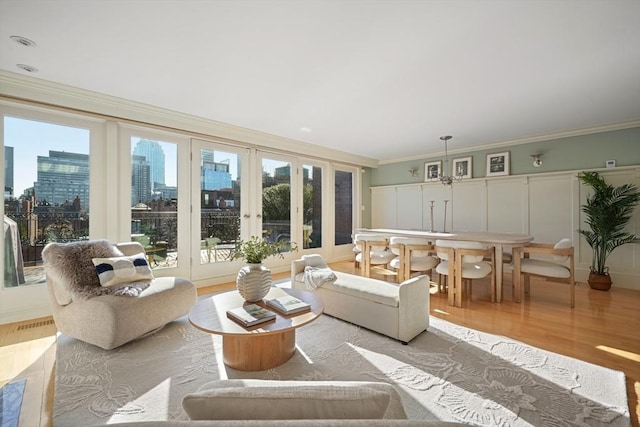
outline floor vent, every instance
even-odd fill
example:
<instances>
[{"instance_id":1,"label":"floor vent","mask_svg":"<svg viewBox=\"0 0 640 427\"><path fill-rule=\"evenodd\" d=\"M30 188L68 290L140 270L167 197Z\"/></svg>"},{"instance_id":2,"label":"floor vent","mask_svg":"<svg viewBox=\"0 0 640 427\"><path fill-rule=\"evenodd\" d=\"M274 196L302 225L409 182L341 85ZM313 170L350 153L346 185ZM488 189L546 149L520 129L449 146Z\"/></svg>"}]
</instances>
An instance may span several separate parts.
<instances>
[{"instance_id":1,"label":"floor vent","mask_svg":"<svg viewBox=\"0 0 640 427\"><path fill-rule=\"evenodd\" d=\"M31 329L54 324L54 321L50 319L50 320L36 322L18 326L17 331Z\"/></svg>"}]
</instances>

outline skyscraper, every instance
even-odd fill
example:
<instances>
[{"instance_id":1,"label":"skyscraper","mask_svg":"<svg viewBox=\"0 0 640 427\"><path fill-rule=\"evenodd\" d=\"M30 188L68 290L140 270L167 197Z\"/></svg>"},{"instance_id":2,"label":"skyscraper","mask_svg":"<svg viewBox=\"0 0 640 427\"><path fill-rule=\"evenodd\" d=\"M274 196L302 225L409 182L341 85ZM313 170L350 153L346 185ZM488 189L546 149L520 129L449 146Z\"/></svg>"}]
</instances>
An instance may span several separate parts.
<instances>
[{"instance_id":1,"label":"skyscraper","mask_svg":"<svg viewBox=\"0 0 640 427\"><path fill-rule=\"evenodd\" d=\"M145 156L137 155L132 155L132 179L131 184L132 188L131 195L131 205L134 206L139 203L143 203L148 204L151 198L151 192L150 169L150 164Z\"/></svg>"},{"instance_id":2,"label":"skyscraper","mask_svg":"<svg viewBox=\"0 0 640 427\"><path fill-rule=\"evenodd\" d=\"M136 145L133 151L133 155L145 157L149 165L149 179L151 186L150 190L153 191L155 188L155 183L165 185L165 155L161 146L158 142L149 140L141 139Z\"/></svg>"},{"instance_id":3,"label":"skyscraper","mask_svg":"<svg viewBox=\"0 0 640 427\"><path fill-rule=\"evenodd\" d=\"M232 189L232 182L230 170L230 166L228 161L219 162L215 162L211 159L206 159L203 155L202 168L202 186L201 190L209 190Z\"/></svg>"},{"instance_id":4,"label":"skyscraper","mask_svg":"<svg viewBox=\"0 0 640 427\"><path fill-rule=\"evenodd\" d=\"M37 156L37 180L34 186L37 202L47 201L52 206L62 205L66 202L71 203L78 197L82 210L88 210L89 206L89 155L49 150L49 156Z\"/></svg>"}]
</instances>

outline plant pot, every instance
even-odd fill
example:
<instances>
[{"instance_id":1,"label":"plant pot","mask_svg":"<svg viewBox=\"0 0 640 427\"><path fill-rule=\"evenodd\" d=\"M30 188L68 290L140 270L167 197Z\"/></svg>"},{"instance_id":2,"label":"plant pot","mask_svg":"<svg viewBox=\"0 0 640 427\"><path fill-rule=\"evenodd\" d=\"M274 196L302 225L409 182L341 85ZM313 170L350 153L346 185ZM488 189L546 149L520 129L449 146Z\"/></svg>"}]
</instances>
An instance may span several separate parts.
<instances>
[{"instance_id":1,"label":"plant pot","mask_svg":"<svg viewBox=\"0 0 640 427\"><path fill-rule=\"evenodd\" d=\"M596 272L592 271L589 275L588 281L589 285L592 289L604 291L610 290L612 282L610 275L608 273L600 274Z\"/></svg>"},{"instance_id":2,"label":"plant pot","mask_svg":"<svg viewBox=\"0 0 640 427\"><path fill-rule=\"evenodd\" d=\"M236 281L238 291L243 298L248 302L256 302L262 300L268 293L272 284L272 278L271 271L260 263L261 264L247 264L239 270Z\"/></svg>"}]
</instances>

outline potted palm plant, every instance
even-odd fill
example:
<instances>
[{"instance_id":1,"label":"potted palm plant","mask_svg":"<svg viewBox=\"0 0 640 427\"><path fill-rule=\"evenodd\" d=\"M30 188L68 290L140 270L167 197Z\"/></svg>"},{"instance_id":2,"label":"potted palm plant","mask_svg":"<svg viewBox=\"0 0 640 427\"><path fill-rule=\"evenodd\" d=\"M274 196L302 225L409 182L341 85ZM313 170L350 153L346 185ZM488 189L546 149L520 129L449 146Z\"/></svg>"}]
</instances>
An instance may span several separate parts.
<instances>
[{"instance_id":1,"label":"potted palm plant","mask_svg":"<svg viewBox=\"0 0 640 427\"><path fill-rule=\"evenodd\" d=\"M272 283L271 271L262 264L265 259L272 256L284 258L283 252L294 251L297 249L294 243L282 241L271 242L266 239L256 236L252 236L249 240L245 241L241 240L237 242L234 250L230 257L231 260L240 259L244 259L247 264L239 270L236 280L237 288L242 297L249 302L254 302L262 300L268 293Z\"/></svg>"},{"instance_id":2,"label":"potted palm plant","mask_svg":"<svg viewBox=\"0 0 640 427\"><path fill-rule=\"evenodd\" d=\"M593 251L593 255L588 282L591 288L599 290L609 290L612 282L606 263L608 257L616 247L639 240L637 235L624 230L630 220L634 210L640 199L640 194L634 184L626 184L616 187L607 183L597 172L583 172L577 175L581 182L590 187L594 192L587 197L586 204L581 206L581 210L586 216L586 223L590 229L579 229L578 233L582 234Z\"/></svg>"}]
</instances>

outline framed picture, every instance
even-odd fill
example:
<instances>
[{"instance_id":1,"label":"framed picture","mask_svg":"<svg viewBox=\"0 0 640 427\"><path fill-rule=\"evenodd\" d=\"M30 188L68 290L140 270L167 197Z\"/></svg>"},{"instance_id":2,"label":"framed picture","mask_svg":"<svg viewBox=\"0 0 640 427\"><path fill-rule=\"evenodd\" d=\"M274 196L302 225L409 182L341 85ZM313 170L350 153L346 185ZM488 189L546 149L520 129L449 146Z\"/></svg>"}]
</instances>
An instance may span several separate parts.
<instances>
[{"instance_id":1,"label":"framed picture","mask_svg":"<svg viewBox=\"0 0 640 427\"><path fill-rule=\"evenodd\" d=\"M438 179L442 171L442 161L436 161L434 162L425 162L425 181L428 181Z\"/></svg>"},{"instance_id":2,"label":"framed picture","mask_svg":"<svg viewBox=\"0 0 640 427\"><path fill-rule=\"evenodd\" d=\"M472 178L472 157L466 157L464 158L454 159L452 165L452 175L455 177L460 177L464 179Z\"/></svg>"},{"instance_id":3,"label":"framed picture","mask_svg":"<svg viewBox=\"0 0 640 427\"><path fill-rule=\"evenodd\" d=\"M506 152L487 154L486 172L486 176L495 176L510 175L510 152L506 150Z\"/></svg>"}]
</instances>

